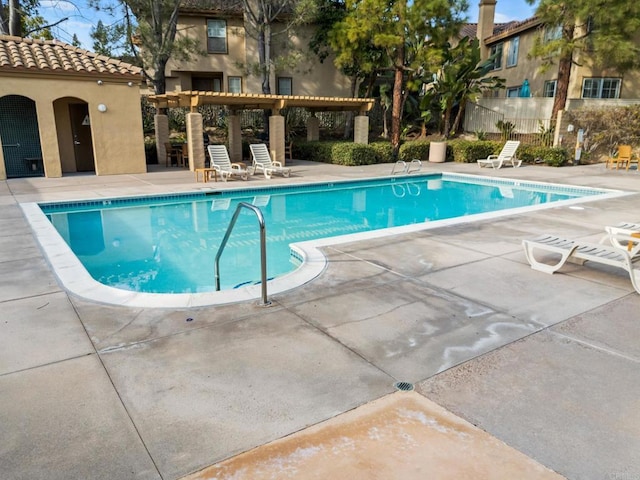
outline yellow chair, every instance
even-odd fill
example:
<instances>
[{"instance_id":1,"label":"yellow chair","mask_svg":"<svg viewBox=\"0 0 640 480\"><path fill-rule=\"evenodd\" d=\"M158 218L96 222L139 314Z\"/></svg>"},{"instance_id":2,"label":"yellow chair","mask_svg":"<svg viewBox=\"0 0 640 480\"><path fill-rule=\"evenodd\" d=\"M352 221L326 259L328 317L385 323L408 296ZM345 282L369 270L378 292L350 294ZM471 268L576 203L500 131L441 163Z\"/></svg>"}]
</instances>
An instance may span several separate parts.
<instances>
[{"instance_id":1,"label":"yellow chair","mask_svg":"<svg viewBox=\"0 0 640 480\"><path fill-rule=\"evenodd\" d=\"M606 164L606 168L613 168L614 163L616 166L616 170L618 170L620 166L628 168L631 161L632 151L632 147L629 145L618 145L618 152L616 157L609 157Z\"/></svg>"}]
</instances>

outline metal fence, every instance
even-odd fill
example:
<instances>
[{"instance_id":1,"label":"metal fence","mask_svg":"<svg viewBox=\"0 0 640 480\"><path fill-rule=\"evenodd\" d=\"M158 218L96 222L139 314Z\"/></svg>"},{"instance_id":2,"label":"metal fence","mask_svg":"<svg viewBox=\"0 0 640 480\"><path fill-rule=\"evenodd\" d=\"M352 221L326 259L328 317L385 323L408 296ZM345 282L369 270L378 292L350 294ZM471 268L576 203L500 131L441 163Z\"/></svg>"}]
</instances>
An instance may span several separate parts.
<instances>
[{"instance_id":1,"label":"metal fence","mask_svg":"<svg viewBox=\"0 0 640 480\"><path fill-rule=\"evenodd\" d=\"M549 146L553 145L553 134L550 118L528 118L516 116L509 116L503 113L475 103L471 103L466 106L464 125L465 132L476 134L480 138L485 138L495 140L518 140L527 144Z\"/></svg>"}]
</instances>

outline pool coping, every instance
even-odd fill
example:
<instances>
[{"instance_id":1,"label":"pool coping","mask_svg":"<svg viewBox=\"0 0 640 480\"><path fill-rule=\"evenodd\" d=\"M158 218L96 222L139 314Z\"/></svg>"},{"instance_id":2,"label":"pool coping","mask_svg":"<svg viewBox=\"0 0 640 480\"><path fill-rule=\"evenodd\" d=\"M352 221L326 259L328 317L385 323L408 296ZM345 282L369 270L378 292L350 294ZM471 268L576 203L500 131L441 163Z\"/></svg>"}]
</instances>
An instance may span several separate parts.
<instances>
[{"instance_id":1,"label":"pool coping","mask_svg":"<svg viewBox=\"0 0 640 480\"><path fill-rule=\"evenodd\" d=\"M19 203L43 251L44 255L61 284L67 291L84 299L99 303L142 308L190 308L221 305L258 300L261 296L261 285L249 285L234 289L210 292L167 294L135 292L114 288L94 280L40 208L39 204L72 203L73 200L57 202ZM321 249L330 246L403 234L413 233L448 226L527 213L545 209L563 207L575 207L582 203L630 195L634 192L593 187L577 187L573 185L520 180L503 177L498 178L446 172L441 174L443 178L471 179L476 183L484 181L493 184L513 185L521 188L527 185L538 186L554 186L568 190L602 191L601 194L524 207L513 208L447 219L344 235L294 243L289 246L302 258L302 264L294 271L267 282L268 295L272 296L292 290L311 281L322 273L327 265L327 260ZM329 182L312 182L295 185L299 187L328 183L335 184L352 182L354 180L338 180ZM391 177L379 176L360 180L379 180L387 178L409 178L413 175ZM119 198L154 198L153 194ZM278 187L255 187L250 191L261 191ZM239 192L247 188L224 190L228 192ZM104 197L95 202L105 202Z\"/></svg>"}]
</instances>

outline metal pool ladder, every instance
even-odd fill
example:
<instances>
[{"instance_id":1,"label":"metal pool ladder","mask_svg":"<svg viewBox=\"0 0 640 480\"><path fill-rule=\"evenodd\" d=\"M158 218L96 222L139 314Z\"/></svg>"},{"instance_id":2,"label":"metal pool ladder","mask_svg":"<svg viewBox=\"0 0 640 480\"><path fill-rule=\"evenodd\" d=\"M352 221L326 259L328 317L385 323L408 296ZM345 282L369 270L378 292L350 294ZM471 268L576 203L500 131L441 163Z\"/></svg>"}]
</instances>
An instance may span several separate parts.
<instances>
[{"instance_id":1,"label":"metal pool ladder","mask_svg":"<svg viewBox=\"0 0 640 480\"><path fill-rule=\"evenodd\" d=\"M272 302L268 300L267 295L266 240L266 230L264 217L260 209L254 205L246 202L240 202L238 205L230 222L215 258L214 270L215 274L215 285L216 291L220 291L220 282L219 261L240 213L243 208L247 208L255 213L259 223L260 231L260 246L261 268L261 301L260 306L270 306Z\"/></svg>"}]
</instances>

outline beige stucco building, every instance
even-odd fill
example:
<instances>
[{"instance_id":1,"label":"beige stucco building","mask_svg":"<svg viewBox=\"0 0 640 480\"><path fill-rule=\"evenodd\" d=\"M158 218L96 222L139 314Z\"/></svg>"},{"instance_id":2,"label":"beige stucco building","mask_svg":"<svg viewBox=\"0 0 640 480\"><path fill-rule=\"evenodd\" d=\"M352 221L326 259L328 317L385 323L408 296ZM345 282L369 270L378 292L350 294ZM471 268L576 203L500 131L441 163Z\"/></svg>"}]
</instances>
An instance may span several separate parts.
<instances>
[{"instance_id":1,"label":"beige stucco building","mask_svg":"<svg viewBox=\"0 0 640 480\"><path fill-rule=\"evenodd\" d=\"M254 71L259 59L257 39L249 32L241 2L211 1L206 8L190 6L190 2L184 2L180 9L177 31L179 36L186 36L197 41L204 54L192 58L188 61L171 59L166 67L166 92L193 91L206 91L236 93L263 93L261 76ZM288 56L288 61L277 61L271 70L270 79L271 94L304 96L351 97L350 79L342 74L335 67L331 57L321 62L309 49L309 41L314 31L312 26L297 27L295 33L291 38L281 32L285 25L274 23L271 47L272 59L282 59Z\"/></svg>"},{"instance_id":2,"label":"beige stucco building","mask_svg":"<svg viewBox=\"0 0 640 480\"><path fill-rule=\"evenodd\" d=\"M554 98L556 90L557 64L545 70L542 69L542 59L528 57L537 38L552 38L561 32L548 29L539 19L534 17L525 20L506 23L494 23L496 0L480 0L478 23L465 25L461 36L477 37L480 41L484 59L497 51L499 55L495 62L495 70L491 73L505 79L505 89L496 94L506 98L523 96L522 86L527 82L529 90L529 96ZM640 99L640 71L630 71L623 74L611 69L595 68L588 58L576 58L577 62L572 67L568 96L569 101L578 99L595 100Z\"/></svg>"},{"instance_id":3,"label":"beige stucco building","mask_svg":"<svg viewBox=\"0 0 640 480\"><path fill-rule=\"evenodd\" d=\"M80 172L94 172L98 175L146 172L140 100L141 70L129 64L102 56L56 41L47 41L0 36L0 179L33 176L59 177L67 173Z\"/></svg>"}]
</instances>

